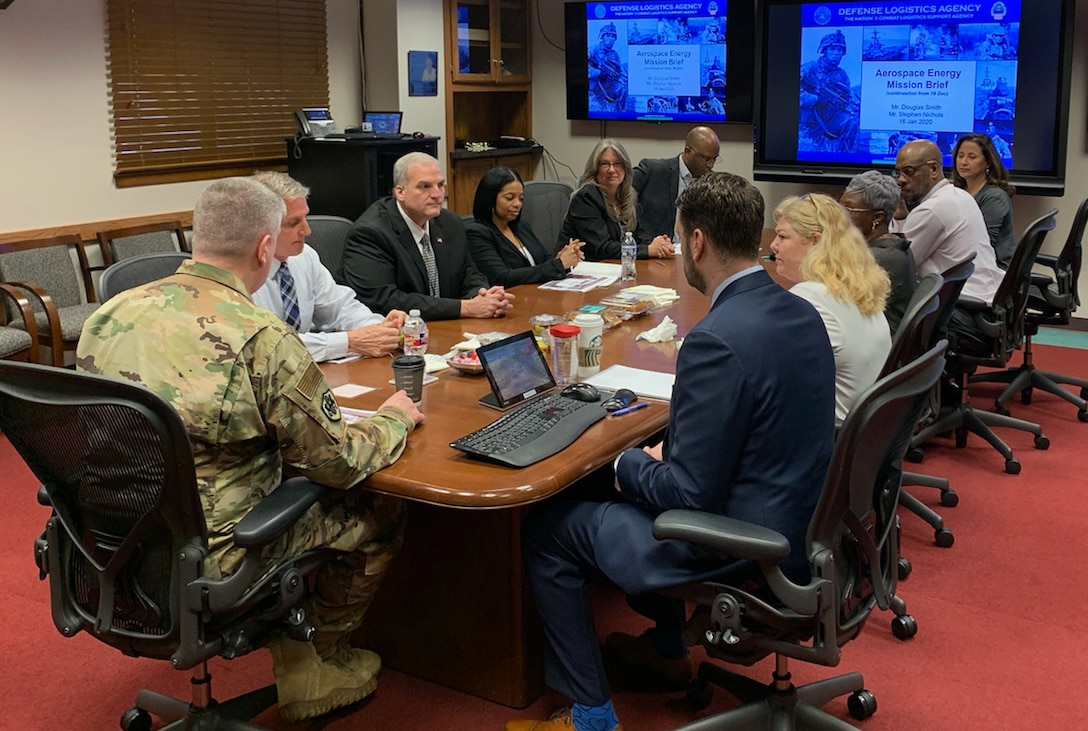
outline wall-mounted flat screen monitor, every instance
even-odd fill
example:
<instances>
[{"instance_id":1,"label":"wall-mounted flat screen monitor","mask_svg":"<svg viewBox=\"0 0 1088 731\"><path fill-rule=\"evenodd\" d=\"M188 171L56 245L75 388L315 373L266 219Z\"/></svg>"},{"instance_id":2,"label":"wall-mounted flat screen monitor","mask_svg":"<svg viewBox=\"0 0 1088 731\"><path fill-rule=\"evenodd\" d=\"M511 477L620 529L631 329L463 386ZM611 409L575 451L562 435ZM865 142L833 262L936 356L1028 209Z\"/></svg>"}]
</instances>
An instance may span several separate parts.
<instances>
[{"instance_id":1,"label":"wall-mounted flat screen monitor","mask_svg":"<svg viewBox=\"0 0 1088 731\"><path fill-rule=\"evenodd\" d=\"M853 174L870 168L893 168L897 149L913 139L930 139L944 152L944 164L951 165L951 152L959 136L973 131L990 134L1019 191L1060 196L1064 188L1074 0L968 0L964 2L836 2L804 0L763 0L760 6L760 62L754 133L756 148L755 179L843 184Z\"/></svg>"},{"instance_id":2,"label":"wall-mounted flat screen monitor","mask_svg":"<svg viewBox=\"0 0 1088 731\"><path fill-rule=\"evenodd\" d=\"M687 123L751 123L754 75L754 0L711 0L698 2L578 2L565 4L567 118L577 120L618 120L681 121Z\"/></svg>"}]
</instances>

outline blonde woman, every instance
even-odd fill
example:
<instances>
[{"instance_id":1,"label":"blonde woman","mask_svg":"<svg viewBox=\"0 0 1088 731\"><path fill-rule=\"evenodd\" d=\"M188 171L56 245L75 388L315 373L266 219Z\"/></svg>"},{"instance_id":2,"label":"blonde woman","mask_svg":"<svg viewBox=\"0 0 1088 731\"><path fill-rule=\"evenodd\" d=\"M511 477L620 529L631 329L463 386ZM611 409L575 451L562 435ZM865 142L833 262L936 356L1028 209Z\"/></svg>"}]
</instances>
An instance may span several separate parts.
<instances>
[{"instance_id":1,"label":"blonde woman","mask_svg":"<svg viewBox=\"0 0 1088 731\"><path fill-rule=\"evenodd\" d=\"M584 242L583 252L585 260L621 259L621 244L625 232L634 232L637 221L637 194L632 185L632 167L630 158L624 147L614 139L604 138L595 146L588 159L582 177L582 184L573 194L558 240L558 249L578 240ZM660 236L648 245L638 245L638 258L659 257L670 257L674 254L672 244L668 237Z\"/></svg>"},{"instance_id":2,"label":"blonde woman","mask_svg":"<svg viewBox=\"0 0 1088 731\"><path fill-rule=\"evenodd\" d=\"M876 262L866 242L844 208L831 197L819 193L801 197L788 197L774 211L776 237L771 245L778 274L795 284L790 291L811 303L821 315L833 350L836 369L836 418L843 421L861 393L875 382L890 351L891 337L884 309L890 286L888 275Z\"/></svg>"}]
</instances>

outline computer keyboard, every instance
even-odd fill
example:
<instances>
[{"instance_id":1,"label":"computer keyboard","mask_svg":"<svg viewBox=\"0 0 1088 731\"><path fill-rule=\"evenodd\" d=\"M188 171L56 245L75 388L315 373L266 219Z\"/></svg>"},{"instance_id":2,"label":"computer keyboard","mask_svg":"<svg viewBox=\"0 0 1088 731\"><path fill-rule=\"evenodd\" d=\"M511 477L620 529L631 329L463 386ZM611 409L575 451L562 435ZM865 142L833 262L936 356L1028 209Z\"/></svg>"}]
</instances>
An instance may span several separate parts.
<instances>
[{"instance_id":1,"label":"computer keyboard","mask_svg":"<svg viewBox=\"0 0 1088 731\"><path fill-rule=\"evenodd\" d=\"M607 415L602 405L603 401L587 402L565 397L555 392L515 407L492 423L453 442L449 445L475 457L515 467L524 467L553 455L568 446L592 425Z\"/></svg>"}]
</instances>

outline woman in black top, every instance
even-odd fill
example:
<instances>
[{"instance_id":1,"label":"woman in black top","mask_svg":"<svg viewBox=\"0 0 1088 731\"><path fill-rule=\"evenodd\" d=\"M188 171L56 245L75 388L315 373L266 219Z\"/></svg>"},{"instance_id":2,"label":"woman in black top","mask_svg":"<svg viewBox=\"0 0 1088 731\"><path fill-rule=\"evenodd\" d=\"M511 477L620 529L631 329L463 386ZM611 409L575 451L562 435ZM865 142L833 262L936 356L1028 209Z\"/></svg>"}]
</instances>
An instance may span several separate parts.
<instances>
[{"instance_id":1,"label":"woman in black top","mask_svg":"<svg viewBox=\"0 0 1088 731\"><path fill-rule=\"evenodd\" d=\"M853 176L839 200L850 215L852 221L866 239L876 261L888 274L891 286L885 305L885 313L891 332L894 336L916 287L916 270L914 258L910 250L910 241L901 234L889 232L889 225L900 202L900 190L894 178L873 170Z\"/></svg>"},{"instance_id":2,"label":"woman in black top","mask_svg":"<svg viewBox=\"0 0 1088 731\"><path fill-rule=\"evenodd\" d=\"M541 283L565 277L569 270L583 258L581 241L571 241L555 255L551 255L537 239L528 223L521 220L524 186L517 171L504 165L488 170L479 183L475 194L473 210L474 220L466 225L467 242L470 253L477 267L485 276L490 284L510 287L527 283Z\"/></svg>"},{"instance_id":3,"label":"woman in black top","mask_svg":"<svg viewBox=\"0 0 1088 731\"><path fill-rule=\"evenodd\" d=\"M621 243L625 232L634 232L637 220L637 194L632 185L632 166L627 152L619 142L607 137L598 143L589 156L582 178L582 184L574 193L559 236L559 245L575 239L583 241L585 258L592 261L621 258ZM664 236L646 245L638 245L638 258L673 257L673 245Z\"/></svg>"}]
</instances>

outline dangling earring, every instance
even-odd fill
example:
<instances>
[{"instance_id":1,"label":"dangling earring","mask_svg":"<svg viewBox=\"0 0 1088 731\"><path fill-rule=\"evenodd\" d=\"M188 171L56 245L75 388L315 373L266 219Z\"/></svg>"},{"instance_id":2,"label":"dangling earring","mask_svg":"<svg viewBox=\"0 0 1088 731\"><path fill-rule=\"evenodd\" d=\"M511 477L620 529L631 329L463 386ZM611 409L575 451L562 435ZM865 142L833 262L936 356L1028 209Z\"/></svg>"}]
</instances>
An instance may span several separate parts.
<instances>
[{"instance_id":1,"label":"dangling earring","mask_svg":"<svg viewBox=\"0 0 1088 731\"><path fill-rule=\"evenodd\" d=\"M875 221L873 221L871 225L871 231L875 231L875 230L877 227L877 222Z\"/></svg>"}]
</instances>

